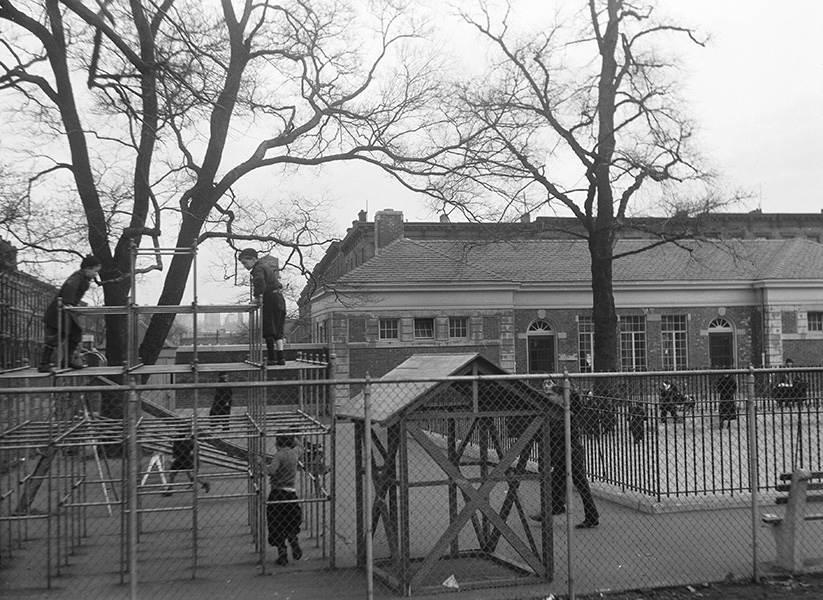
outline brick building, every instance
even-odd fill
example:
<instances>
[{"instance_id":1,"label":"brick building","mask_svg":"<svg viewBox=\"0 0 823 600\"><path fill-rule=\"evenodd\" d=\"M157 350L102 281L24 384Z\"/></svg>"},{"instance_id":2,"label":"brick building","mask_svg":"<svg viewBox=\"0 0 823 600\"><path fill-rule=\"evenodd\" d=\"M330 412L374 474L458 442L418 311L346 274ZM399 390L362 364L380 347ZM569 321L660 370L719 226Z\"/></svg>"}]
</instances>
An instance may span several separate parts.
<instances>
[{"instance_id":1,"label":"brick building","mask_svg":"<svg viewBox=\"0 0 823 600\"><path fill-rule=\"evenodd\" d=\"M405 223L399 211L379 211L373 224L365 221L363 212L343 240L330 249L315 271L320 285L307 287L301 299L301 318L311 325L311 342L328 344L338 356L338 376L381 376L416 352L477 352L511 372L590 371L592 338L590 263L586 241L575 239L555 221L551 228L540 219L511 224ZM789 355L799 364L823 364L823 247L820 243L821 215L807 216L805 229L790 217L757 214L720 219L730 240L709 242L687 241L625 256L614 262L614 289L620 324L621 363L624 370L667 370L719 366L773 366ZM647 244L640 235L620 241L615 254L630 253Z\"/></svg>"},{"instance_id":2,"label":"brick building","mask_svg":"<svg viewBox=\"0 0 823 600\"><path fill-rule=\"evenodd\" d=\"M57 291L56 287L41 281L17 268L17 250L5 240L0 240L0 370L19 367L27 360L33 365L39 358L43 343L43 329L42 316L47 306Z\"/></svg>"}]
</instances>

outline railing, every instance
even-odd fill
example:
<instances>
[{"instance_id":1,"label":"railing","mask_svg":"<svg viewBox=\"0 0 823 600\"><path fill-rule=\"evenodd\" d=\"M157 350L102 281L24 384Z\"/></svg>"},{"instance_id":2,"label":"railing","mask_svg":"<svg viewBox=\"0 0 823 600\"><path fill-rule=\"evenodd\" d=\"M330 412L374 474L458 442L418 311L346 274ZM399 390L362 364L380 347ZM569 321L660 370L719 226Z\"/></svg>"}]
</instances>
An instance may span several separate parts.
<instances>
[{"instance_id":1,"label":"railing","mask_svg":"<svg viewBox=\"0 0 823 600\"><path fill-rule=\"evenodd\" d=\"M635 492L660 500L673 497L715 494L734 495L750 491L749 435L756 435L759 486L764 490L773 485L778 475L799 466L819 471L823 466L823 442L819 433L823 418L820 399L821 372L796 369L793 376L803 383L798 391L787 392L775 383L785 374L780 370L751 372L707 371L694 373L622 375L613 384L619 395L598 397L584 396L578 415L583 430L591 480L616 487L622 492ZM731 374L737 384L733 399L726 404L729 418L721 421L722 403L718 389L718 378ZM755 431L750 431L746 417L747 402L754 403ZM673 398L664 390L664 382L675 386L681 397ZM748 381L755 393L749 398Z\"/></svg>"},{"instance_id":2,"label":"railing","mask_svg":"<svg viewBox=\"0 0 823 600\"><path fill-rule=\"evenodd\" d=\"M611 396L593 396L588 390L596 388L594 377L575 377L571 384L582 392L574 414L586 450L588 475L592 481L624 493L636 493L658 502L668 498L707 495L738 495L750 492L749 428L746 417L748 379L753 380L757 448L758 484L763 490L772 489L780 474L801 466L814 470L823 470L823 439L820 434L823 423L823 374L818 370L795 369L794 376L806 384L800 397L777 387L784 371L704 371L692 373L667 373L622 374L612 378L608 385L617 392ZM734 417L720 422L721 404L717 384L719 378L730 373L736 384L732 409L725 414ZM456 437L475 446L482 443L478 432L464 423L457 426ZM497 418L495 428L503 433L501 447L507 451L512 437L506 434L510 424L503 418ZM447 435L447 421L426 421L426 430L441 436ZM677 399L661 392L666 382L682 394ZM531 452L531 468L535 468L539 457L536 445Z\"/></svg>"}]
</instances>

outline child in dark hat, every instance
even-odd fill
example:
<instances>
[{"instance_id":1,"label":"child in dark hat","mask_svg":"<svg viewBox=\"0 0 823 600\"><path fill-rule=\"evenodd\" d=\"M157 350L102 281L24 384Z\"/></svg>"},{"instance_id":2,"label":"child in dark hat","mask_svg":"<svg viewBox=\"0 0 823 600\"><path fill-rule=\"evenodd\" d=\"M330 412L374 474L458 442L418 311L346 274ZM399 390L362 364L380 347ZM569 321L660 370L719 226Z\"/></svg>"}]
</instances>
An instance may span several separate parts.
<instances>
[{"instance_id":1,"label":"child in dark hat","mask_svg":"<svg viewBox=\"0 0 823 600\"><path fill-rule=\"evenodd\" d=\"M91 281L95 279L101 269L101 263L97 258L88 254L80 263L80 269L71 274L65 281L45 311L43 319L45 333L43 350L40 363L38 367L38 372L51 372L54 349L60 343L67 342L66 354L63 360L73 369L79 369L85 366L74 357L75 351L82 339L82 330L76 314L63 311L63 318L62 327L58 327L59 319L58 298L62 299L63 306L79 306L85 293L89 289Z\"/></svg>"},{"instance_id":2,"label":"child in dark hat","mask_svg":"<svg viewBox=\"0 0 823 600\"><path fill-rule=\"evenodd\" d=\"M258 257L257 251L251 248L246 248L241 251L238 258L242 265L251 272L253 294L257 303L262 305L261 310L262 332L267 348L267 365L285 365L284 352L285 300L280 291L283 287L280 281L277 260L271 256Z\"/></svg>"}]
</instances>

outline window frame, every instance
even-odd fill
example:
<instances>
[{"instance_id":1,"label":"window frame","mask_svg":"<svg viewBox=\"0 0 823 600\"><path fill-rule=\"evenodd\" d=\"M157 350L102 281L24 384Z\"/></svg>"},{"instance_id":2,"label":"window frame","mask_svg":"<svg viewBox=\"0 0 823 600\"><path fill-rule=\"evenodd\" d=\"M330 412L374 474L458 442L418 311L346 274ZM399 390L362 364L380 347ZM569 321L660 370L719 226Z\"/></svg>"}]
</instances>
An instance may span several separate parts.
<instances>
[{"instance_id":1,"label":"window frame","mask_svg":"<svg viewBox=\"0 0 823 600\"><path fill-rule=\"evenodd\" d=\"M379 340L400 340L400 318L380 318L378 321L378 336ZM386 335L389 333L393 333L395 335Z\"/></svg>"},{"instance_id":2,"label":"window frame","mask_svg":"<svg viewBox=\"0 0 823 600\"><path fill-rule=\"evenodd\" d=\"M415 340L433 340L435 337L436 326L434 317L414 317L413 322L413 335ZM430 326L425 327L426 332L430 331L432 335L419 335L419 332L424 329L421 325L425 324Z\"/></svg>"},{"instance_id":3,"label":"window frame","mask_svg":"<svg viewBox=\"0 0 823 600\"><path fill-rule=\"evenodd\" d=\"M580 373L589 373L594 371L594 355L593 351L594 343L594 320L592 316L582 315L578 317L578 368Z\"/></svg>"},{"instance_id":4,"label":"window frame","mask_svg":"<svg viewBox=\"0 0 823 600\"><path fill-rule=\"evenodd\" d=\"M626 372L647 371L648 359L647 352L648 348L646 335L647 331L645 315L629 315L620 317L620 358L621 370Z\"/></svg>"},{"instance_id":5,"label":"window frame","mask_svg":"<svg viewBox=\"0 0 823 600\"><path fill-rule=\"evenodd\" d=\"M688 368L688 316L684 314L675 315L661 315L661 336L662 366L664 370L684 370Z\"/></svg>"},{"instance_id":6,"label":"window frame","mask_svg":"<svg viewBox=\"0 0 823 600\"><path fill-rule=\"evenodd\" d=\"M807 311L807 330L810 332L819 332L823 333L823 311ZM813 322L816 326L812 327Z\"/></svg>"},{"instance_id":7,"label":"window frame","mask_svg":"<svg viewBox=\"0 0 823 600\"><path fill-rule=\"evenodd\" d=\"M467 339L469 335L469 318L464 316L458 316L454 317L450 316L448 319L448 335L449 339ZM453 334L458 330L462 330L462 335L457 335ZM460 325L455 324L456 321L461 321Z\"/></svg>"}]
</instances>

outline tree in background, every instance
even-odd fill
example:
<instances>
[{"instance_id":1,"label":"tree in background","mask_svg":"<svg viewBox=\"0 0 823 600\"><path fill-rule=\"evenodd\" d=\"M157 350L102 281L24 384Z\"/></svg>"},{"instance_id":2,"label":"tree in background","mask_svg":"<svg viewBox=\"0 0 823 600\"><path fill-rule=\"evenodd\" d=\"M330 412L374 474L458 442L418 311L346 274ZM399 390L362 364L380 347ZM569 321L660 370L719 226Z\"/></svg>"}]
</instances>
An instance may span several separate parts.
<instances>
[{"instance_id":1,"label":"tree in background","mask_svg":"<svg viewBox=\"0 0 823 600\"><path fill-rule=\"evenodd\" d=\"M419 109L430 104L437 90L425 73L435 64L420 51L403 51L419 32L399 2L354 3L331 0L208 0L174 0L84 3L80 0L0 0L0 99L8 113L0 130L7 148L15 147L15 168L28 173L25 221L15 221L5 230L16 244L74 262L88 248L102 262L105 305L125 305L130 289L130 244L173 230L175 247L192 247L206 234L219 230L225 239L252 231L253 211L240 185L254 173L267 169L268 187L276 187L286 171L354 159L377 161L394 153L406 130L417 128ZM289 259L302 268L302 248L318 244L315 212L282 205L265 209L276 221L269 230L251 232L251 239L286 244L294 254ZM192 255L177 254L169 262L158 304L179 305L192 265ZM174 314L155 314L139 349L142 362L154 363L172 325ZM126 355L126 322L122 316L106 317L108 364L122 364ZM103 412L118 417L119 406L109 406Z\"/></svg>"},{"instance_id":2,"label":"tree in background","mask_svg":"<svg viewBox=\"0 0 823 600\"><path fill-rule=\"evenodd\" d=\"M689 43L702 44L692 30L657 19L652 5L621 0L579 0L569 18L556 14L554 25L530 14L527 25L515 22L517 3L506 4L498 11L484 1L472 13L460 2L460 17L488 47L486 67L458 82L447 108L450 126L438 142L446 151L432 158L426 191L435 197L444 212L459 211L472 220L501 220L541 210L572 213L583 227L575 232L587 240L591 257L594 333L594 370L611 373L620 369L618 321L614 302L612 269L615 246L632 215L669 214L675 220L714 209L726 203L711 186L714 178L694 148L694 128L677 93L682 75L664 52L679 36ZM670 233L660 230L648 246L669 242L687 234L677 227ZM471 49L474 57L484 57L482 44Z\"/></svg>"}]
</instances>

